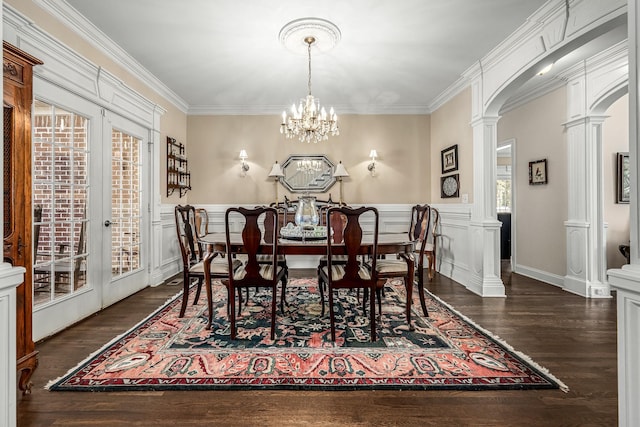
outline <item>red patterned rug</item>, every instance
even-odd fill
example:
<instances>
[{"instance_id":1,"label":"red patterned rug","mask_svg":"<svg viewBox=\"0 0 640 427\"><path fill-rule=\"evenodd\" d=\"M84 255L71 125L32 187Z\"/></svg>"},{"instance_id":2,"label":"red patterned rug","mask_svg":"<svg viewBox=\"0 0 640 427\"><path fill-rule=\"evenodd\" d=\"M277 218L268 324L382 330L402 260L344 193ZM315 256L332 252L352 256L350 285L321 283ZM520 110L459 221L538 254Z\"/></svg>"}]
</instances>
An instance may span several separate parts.
<instances>
[{"instance_id":1,"label":"red patterned rug","mask_svg":"<svg viewBox=\"0 0 640 427\"><path fill-rule=\"evenodd\" d=\"M561 388L566 391L566 386L526 357L480 328L435 296L427 294L428 317L423 317L416 292L413 316L415 331L408 330L404 313L405 292L401 280L390 280L386 283L377 343L369 342L368 316L362 313L362 305L354 294L344 291L336 299L336 343L331 342L328 315L322 316L316 279L291 279L287 288L287 304L284 315L278 311L275 342L269 339L270 295L267 291L252 292L238 321L238 340L231 341L226 311L226 291L218 281L214 285L214 325L210 331L206 326L207 310L204 296L197 305L190 304L185 317L179 319L181 293L125 334L115 339L61 378L53 381L47 386L50 390L63 391L183 390L214 389L312 389L319 390L372 389L460 389L468 390Z\"/></svg>"}]
</instances>

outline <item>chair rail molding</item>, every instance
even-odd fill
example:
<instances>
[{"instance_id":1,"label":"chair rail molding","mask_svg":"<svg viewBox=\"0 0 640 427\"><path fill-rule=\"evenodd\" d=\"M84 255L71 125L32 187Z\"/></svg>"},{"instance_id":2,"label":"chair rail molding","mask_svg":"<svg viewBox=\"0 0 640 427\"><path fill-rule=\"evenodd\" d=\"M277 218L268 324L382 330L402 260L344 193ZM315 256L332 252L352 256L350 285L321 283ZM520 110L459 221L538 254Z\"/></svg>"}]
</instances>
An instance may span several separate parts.
<instances>
[{"instance_id":1,"label":"chair rail molding","mask_svg":"<svg viewBox=\"0 0 640 427\"><path fill-rule=\"evenodd\" d=\"M455 204L432 204L440 211L440 235L438 243L438 253L436 257L436 270L458 282L477 293L473 287L469 286L469 251L468 247L471 212L471 205ZM164 204L161 210L161 224L162 236L159 240L163 244L157 249L161 255L160 270L164 281L181 272L181 263L180 252L176 238L176 233L174 219L174 205ZM408 232L411 208L415 204L381 204L371 205L378 209L380 217L379 228L380 232ZM209 219L209 232L224 233L224 217L226 209L233 206L218 204L198 204L197 207L206 209ZM318 261L318 256L294 256L288 258L287 262L290 268L316 268ZM366 223L364 229L369 229ZM247 208L255 205L246 205Z\"/></svg>"}]
</instances>

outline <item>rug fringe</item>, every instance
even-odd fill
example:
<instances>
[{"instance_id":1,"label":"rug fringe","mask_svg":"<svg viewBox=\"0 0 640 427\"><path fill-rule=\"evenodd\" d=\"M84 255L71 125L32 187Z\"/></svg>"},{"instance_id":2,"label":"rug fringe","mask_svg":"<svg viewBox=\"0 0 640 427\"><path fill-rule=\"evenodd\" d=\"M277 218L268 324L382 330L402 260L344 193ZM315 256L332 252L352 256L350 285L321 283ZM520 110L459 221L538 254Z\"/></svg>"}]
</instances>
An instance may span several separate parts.
<instances>
[{"instance_id":1,"label":"rug fringe","mask_svg":"<svg viewBox=\"0 0 640 427\"><path fill-rule=\"evenodd\" d=\"M129 328L124 332L115 337L97 350L93 352L80 362L61 376L49 381L44 387L45 390L50 390L50 387L72 374L82 366L87 363L93 358L113 344L128 334L131 330L136 328L144 323L156 314L168 304L174 301L182 295L183 291L181 291L168 299L150 314L133 326Z\"/></svg>"},{"instance_id":2,"label":"rug fringe","mask_svg":"<svg viewBox=\"0 0 640 427\"><path fill-rule=\"evenodd\" d=\"M431 297L445 306L450 310L484 334L491 338L529 364L544 374L550 379L557 383L561 391L568 393L569 391L569 387L554 375L546 368L540 365L531 359L531 357L515 349L503 339L492 332L486 329L470 318L460 312L448 303L426 289L424 289Z\"/></svg>"}]
</instances>

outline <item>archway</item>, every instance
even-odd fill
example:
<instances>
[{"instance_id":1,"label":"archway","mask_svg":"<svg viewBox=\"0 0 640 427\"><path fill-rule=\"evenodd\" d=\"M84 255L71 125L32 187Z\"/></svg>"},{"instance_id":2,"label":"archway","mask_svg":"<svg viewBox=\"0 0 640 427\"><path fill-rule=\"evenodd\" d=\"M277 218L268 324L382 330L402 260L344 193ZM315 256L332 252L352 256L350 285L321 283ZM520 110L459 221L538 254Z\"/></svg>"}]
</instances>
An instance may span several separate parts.
<instances>
[{"instance_id":1,"label":"archway","mask_svg":"<svg viewBox=\"0 0 640 427\"><path fill-rule=\"evenodd\" d=\"M626 2L617 1L596 7L581 2L574 4L559 1L549 3L539 10L529 22L531 26L528 37L514 37L506 41L501 52L493 52L486 61L480 64L478 72L472 83L472 113L474 169L474 203L470 228L471 245L470 282L469 289L483 296L504 296L504 285L499 276L499 236L500 224L496 218L495 193L497 126L500 108L511 95L545 65L561 58L578 47L626 23ZM581 235L576 241L587 241L587 235Z\"/></svg>"}]
</instances>

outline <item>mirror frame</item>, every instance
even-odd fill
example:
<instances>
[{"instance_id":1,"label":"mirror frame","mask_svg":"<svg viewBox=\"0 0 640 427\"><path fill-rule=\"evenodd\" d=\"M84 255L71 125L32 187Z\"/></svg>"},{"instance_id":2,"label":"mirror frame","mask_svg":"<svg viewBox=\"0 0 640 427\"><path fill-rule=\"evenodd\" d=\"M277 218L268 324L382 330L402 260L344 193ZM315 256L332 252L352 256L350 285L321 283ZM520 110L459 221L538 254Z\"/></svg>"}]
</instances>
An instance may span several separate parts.
<instances>
[{"instance_id":1,"label":"mirror frame","mask_svg":"<svg viewBox=\"0 0 640 427\"><path fill-rule=\"evenodd\" d=\"M324 155L290 155L283 164L282 167L285 176L280 179L280 183L292 193L323 193L330 189L335 183L337 179L333 176L334 168L334 164ZM324 165L321 175L325 177L326 179L319 181L317 185L312 182L308 182L303 185L293 182L293 175L287 176L287 169L291 169L297 161L306 161L304 160L321 161Z\"/></svg>"}]
</instances>

